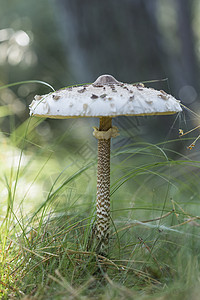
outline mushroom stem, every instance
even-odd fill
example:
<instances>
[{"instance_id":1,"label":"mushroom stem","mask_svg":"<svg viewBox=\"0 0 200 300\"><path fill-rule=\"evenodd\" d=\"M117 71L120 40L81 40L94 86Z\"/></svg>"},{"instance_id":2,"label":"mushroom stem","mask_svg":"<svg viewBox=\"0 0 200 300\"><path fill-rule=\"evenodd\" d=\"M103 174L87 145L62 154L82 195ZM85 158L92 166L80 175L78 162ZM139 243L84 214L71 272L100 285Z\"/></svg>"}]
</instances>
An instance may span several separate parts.
<instances>
[{"instance_id":1,"label":"mushroom stem","mask_svg":"<svg viewBox=\"0 0 200 300\"><path fill-rule=\"evenodd\" d=\"M98 139L98 154L97 177L97 201L96 203L97 217L95 229L95 234L97 238L99 252L103 253L107 252L108 243L109 237L110 213L110 138L108 139ZM112 118L108 117L101 117L99 125L99 131L105 131L109 130L112 126Z\"/></svg>"}]
</instances>

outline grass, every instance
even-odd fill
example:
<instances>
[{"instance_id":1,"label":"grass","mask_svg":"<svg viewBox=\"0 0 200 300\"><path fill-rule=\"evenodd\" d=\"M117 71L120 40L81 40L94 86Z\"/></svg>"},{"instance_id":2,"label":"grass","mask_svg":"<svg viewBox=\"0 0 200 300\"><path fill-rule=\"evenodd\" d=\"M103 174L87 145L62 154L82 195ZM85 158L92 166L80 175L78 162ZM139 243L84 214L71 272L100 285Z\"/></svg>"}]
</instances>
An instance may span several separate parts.
<instances>
[{"instance_id":1,"label":"grass","mask_svg":"<svg viewBox=\"0 0 200 300\"><path fill-rule=\"evenodd\" d=\"M59 136L47 142L38 136L36 128L42 119L32 118L17 128L13 125L11 135L1 134L1 176L0 237L1 247L0 252L1 264L0 293L1 299L143 299L199 299L199 281L200 275L199 260L200 237L199 233L200 221L199 182L200 162L196 159L173 152L172 140L155 145L139 142L117 148L113 146L111 166L111 204L112 216L109 255L104 257L87 250L87 243L95 216L96 172L96 159L95 155L85 163L75 151L76 145L70 151L63 145L64 135ZM72 137L69 131L67 140L70 144ZM7 115L12 121L12 114L8 110ZM88 144L93 144L92 137ZM172 158L176 153L176 161ZM5 110L2 117L6 117Z\"/></svg>"}]
</instances>

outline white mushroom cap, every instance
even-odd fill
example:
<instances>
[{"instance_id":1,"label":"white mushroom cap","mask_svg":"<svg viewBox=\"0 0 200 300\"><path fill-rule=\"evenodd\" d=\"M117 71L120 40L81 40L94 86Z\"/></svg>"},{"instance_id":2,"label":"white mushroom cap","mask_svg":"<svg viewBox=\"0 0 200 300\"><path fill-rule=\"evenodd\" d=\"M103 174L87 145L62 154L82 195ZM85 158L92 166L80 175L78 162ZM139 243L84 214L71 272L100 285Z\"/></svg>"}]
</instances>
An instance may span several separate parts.
<instances>
[{"instance_id":1,"label":"white mushroom cap","mask_svg":"<svg viewBox=\"0 0 200 300\"><path fill-rule=\"evenodd\" d=\"M35 98L30 105L30 115L53 118L63 118L86 117L112 117L125 115L130 116L159 115L173 114L181 111L180 101L176 100L175 98L161 90L162 91L155 90L151 88L147 88L142 84L134 85L120 82L110 75L102 75L92 84L88 84L80 86L75 86L66 88L41 96L36 95Z\"/></svg>"}]
</instances>

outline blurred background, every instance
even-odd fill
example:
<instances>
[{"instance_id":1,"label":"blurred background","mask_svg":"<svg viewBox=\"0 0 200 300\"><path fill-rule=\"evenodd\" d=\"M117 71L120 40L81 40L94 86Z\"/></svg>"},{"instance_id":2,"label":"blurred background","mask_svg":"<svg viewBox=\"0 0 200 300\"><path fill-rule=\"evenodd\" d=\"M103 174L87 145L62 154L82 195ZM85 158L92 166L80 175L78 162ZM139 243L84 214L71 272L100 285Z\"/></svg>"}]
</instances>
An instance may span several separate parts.
<instances>
[{"instance_id":1,"label":"blurred background","mask_svg":"<svg viewBox=\"0 0 200 300\"><path fill-rule=\"evenodd\" d=\"M151 86L157 89L162 89L180 99L184 105L193 110L197 115L184 111L180 116L170 116L143 118L117 118L114 122L120 129L122 139L127 143L127 139L142 140L150 142L158 142L173 138L178 138L178 128L185 130L198 125L199 96L200 86L199 82L200 70L199 66L200 54L200 2L196 0L147 0L108 0L104 1L92 0L58 0L44 0L36 3L32 0L8 1L2 0L0 12L0 85L3 86L10 83L33 79L46 81L56 89L73 84L93 82L100 74L111 74L120 81L131 83L149 81L145 86ZM7 133L11 132L10 118L5 115L14 114L13 125L17 129L29 116L28 106L31 102L35 94L44 94L50 92L49 88L39 84L30 83L0 90L1 114L1 130ZM91 126L96 124L98 120L59 120L46 120L39 125L35 132L36 141L45 143L54 138L58 133L72 132L71 140L76 143L84 134L89 143L93 142ZM175 147L180 151L186 148L184 142L180 141ZM4 108L9 104L9 112ZM65 144L69 146L69 140Z\"/></svg>"},{"instance_id":2,"label":"blurred background","mask_svg":"<svg viewBox=\"0 0 200 300\"><path fill-rule=\"evenodd\" d=\"M200 0L194 0L4 0L0 0L0 164L0 243L5 251L0 250L0 257L6 258L8 263L7 273L2 269L1 279L13 277L14 283L5 284L5 287L15 287L17 278L23 281L23 290L31 289L31 299L35 292L35 281L42 285L48 278L48 272L55 276L54 271L67 259L65 249L62 255L51 255L55 260L51 264L44 253L46 269L38 264L38 258L47 250L56 236L60 237L53 251L59 251L66 242L66 248L84 251L90 224L95 216L97 140L92 135L92 127L98 125L98 119L70 119L64 120L29 118L29 106L34 96L51 92L51 88L39 83L26 83L23 81L34 80L46 81L56 90L69 85L94 82L100 74L110 74L120 81L130 83L144 82L145 86L165 91L180 99L185 108L179 115L139 117L119 117L113 119L113 124L119 127L120 136L112 140L111 155L111 208L115 229L112 223L112 230L131 224L135 226L135 220L151 220L169 213L169 218L161 219L148 227L131 227L112 237L113 253L118 251L118 238L123 245L122 250L128 260L134 258L134 267L138 274L138 263L156 279L162 270L166 288L172 279L176 287L170 291L176 295L180 278L185 277L180 294L180 298L188 285L191 290L195 281L200 278L196 259L199 255L199 224L190 221L199 221L200 209L200 187L199 183L200 171L200 140L192 151L187 148L200 133L199 129L183 137L179 137L179 128L184 132L200 125ZM124 274L128 273L128 268L115 274L113 279L132 288L133 273L127 281ZM145 275L140 296L145 298L145 284L149 284L149 291L159 291L159 285ZM59 217L52 225L52 230L48 231L49 218L53 216ZM148 253L143 244L138 241L139 236L152 247ZM150 258L150 253L156 256L159 250L159 264ZM184 225L185 235L181 226L174 230L169 226L186 224L188 220L188 226ZM70 283L74 283L75 267L71 275L67 279ZM79 255L77 272L85 277L86 272L79 271ZM39 257L34 256L32 250L39 249ZM9 257L11 248L16 248L13 253L13 260ZM68 238L68 228L71 227L75 229ZM178 254L183 248L187 251L185 256ZM13 86L7 85L21 81L25 83ZM84 171L80 169L89 164L92 166ZM22 277L23 269L29 271ZM87 282L79 288L88 287ZM19 232L23 232L23 243ZM38 237L32 238L32 232ZM69 267L64 267L64 275L66 271ZM160 288L165 293L163 284ZM180 268L181 258L184 262ZM188 254L191 248L191 259ZM0 291L4 287L1 282ZM32 247L30 252L25 251Z\"/></svg>"}]
</instances>

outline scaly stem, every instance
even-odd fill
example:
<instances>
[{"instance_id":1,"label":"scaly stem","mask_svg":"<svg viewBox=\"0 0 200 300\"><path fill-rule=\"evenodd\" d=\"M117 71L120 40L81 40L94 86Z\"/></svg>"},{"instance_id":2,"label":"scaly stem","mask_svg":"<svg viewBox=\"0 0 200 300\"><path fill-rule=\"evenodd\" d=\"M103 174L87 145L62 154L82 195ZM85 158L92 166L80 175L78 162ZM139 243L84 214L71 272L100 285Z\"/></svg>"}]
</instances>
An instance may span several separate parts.
<instances>
[{"instance_id":1,"label":"scaly stem","mask_svg":"<svg viewBox=\"0 0 200 300\"><path fill-rule=\"evenodd\" d=\"M99 253L103 253L107 252L109 237L110 215L110 139L107 140L103 139L98 139L98 154L97 177L97 201L96 205L97 213L97 218L95 232L96 237L98 241L99 247ZM108 117L100 117L99 131L105 131L109 130L112 126L112 118Z\"/></svg>"}]
</instances>

